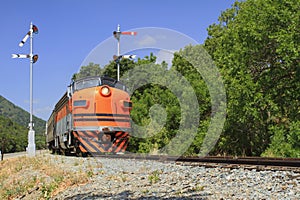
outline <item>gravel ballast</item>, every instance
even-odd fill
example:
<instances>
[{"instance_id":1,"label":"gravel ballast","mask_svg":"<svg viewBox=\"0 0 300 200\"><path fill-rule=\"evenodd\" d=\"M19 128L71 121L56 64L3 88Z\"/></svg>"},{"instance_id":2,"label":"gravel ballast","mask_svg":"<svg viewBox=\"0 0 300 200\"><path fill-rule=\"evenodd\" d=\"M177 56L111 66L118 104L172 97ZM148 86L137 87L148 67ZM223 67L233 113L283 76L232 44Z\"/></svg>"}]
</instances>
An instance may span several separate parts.
<instances>
[{"instance_id":1,"label":"gravel ballast","mask_svg":"<svg viewBox=\"0 0 300 200\"><path fill-rule=\"evenodd\" d=\"M138 160L126 160L102 158L87 158L65 157L63 164L74 169L74 173L86 170L90 170L92 174L88 183L83 185L77 185L66 189L52 198L56 200L65 199L163 199L300 199L300 175L292 171L259 171L240 168L241 169L212 168L185 166L175 164L174 162L164 163L156 161Z\"/></svg>"}]
</instances>

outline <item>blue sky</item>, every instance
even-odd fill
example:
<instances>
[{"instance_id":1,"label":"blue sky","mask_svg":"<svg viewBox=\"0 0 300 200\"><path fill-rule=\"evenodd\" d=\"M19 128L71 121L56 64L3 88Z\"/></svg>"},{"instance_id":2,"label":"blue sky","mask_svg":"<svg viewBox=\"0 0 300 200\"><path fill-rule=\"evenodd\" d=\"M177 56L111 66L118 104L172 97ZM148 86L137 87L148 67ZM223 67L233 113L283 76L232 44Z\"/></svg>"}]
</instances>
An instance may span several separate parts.
<instances>
[{"instance_id":1,"label":"blue sky","mask_svg":"<svg viewBox=\"0 0 300 200\"><path fill-rule=\"evenodd\" d=\"M207 35L207 27L217 21L219 14L233 4L234 0L154 0L150 1L134 0L50 0L46 1L36 0L19 1L15 0L2 0L0 4L0 24L1 28L0 47L0 94L18 106L29 111L29 59L11 59L11 53L29 54L29 39L21 49L18 45L27 32L31 21L38 27L39 33L34 36L34 54L39 54L39 60L33 65L33 97L34 101L33 108L34 115L47 120L55 104L66 90L66 86L70 83L70 79L88 59L87 59L99 45L107 44L117 52L112 33L120 23L122 31L132 30L137 31L146 30L149 34L139 34L134 38L122 36L120 43L132 40L147 39L151 41L151 34L148 27L156 27L182 34L198 43L203 43ZM106 56L110 56L111 52L107 52ZM127 45L133 44L129 42Z\"/></svg>"}]
</instances>

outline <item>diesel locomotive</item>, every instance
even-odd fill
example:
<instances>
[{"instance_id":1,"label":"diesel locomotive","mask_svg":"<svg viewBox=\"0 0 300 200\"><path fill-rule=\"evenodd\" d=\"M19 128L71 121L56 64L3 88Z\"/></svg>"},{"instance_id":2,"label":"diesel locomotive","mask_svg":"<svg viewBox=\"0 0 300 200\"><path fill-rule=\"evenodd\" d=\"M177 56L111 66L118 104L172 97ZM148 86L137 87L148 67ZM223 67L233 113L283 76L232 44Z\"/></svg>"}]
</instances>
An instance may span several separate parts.
<instances>
[{"instance_id":1,"label":"diesel locomotive","mask_svg":"<svg viewBox=\"0 0 300 200\"><path fill-rule=\"evenodd\" d=\"M105 76L101 77L97 76L93 76L80 79L72 82L68 87L67 91L57 103L54 108L47 122L46 135L46 140L48 147L53 153L72 154L74 153L79 156L96 153L103 153L110 152L115 153L124 152L128 144L130 131L131 131L130 112L132 108L132 104L126 86L120 82L112 78Z\"/></svg>"}]
</instances>

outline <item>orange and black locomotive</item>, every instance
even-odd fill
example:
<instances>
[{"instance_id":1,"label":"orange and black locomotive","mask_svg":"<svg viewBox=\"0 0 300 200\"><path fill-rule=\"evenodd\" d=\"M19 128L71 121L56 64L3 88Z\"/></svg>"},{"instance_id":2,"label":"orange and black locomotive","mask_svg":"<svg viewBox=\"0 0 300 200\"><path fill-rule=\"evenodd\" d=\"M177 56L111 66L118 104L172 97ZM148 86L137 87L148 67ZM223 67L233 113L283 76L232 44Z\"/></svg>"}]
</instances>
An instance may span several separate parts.
<instances>
[{"instance_id":1,"label":"orange and black locomotive","mask_svg":"<svg viewBox=\"0 0 300 200\"><path fill-rule=\"evenodd\" d=\"M129 136L131 129L130 116L130 112L132 108L132 104L126 86L120 82L114 79L105 76L103 77L93 76L95 77L88 77L74 81L68 86L68 90L58 102L55 107L47 123L46 138L48 148L54 152L67 154L74 153L79 155L108 152L116 153L125 151L128 144Z\"/></svg>"}]
</instances>

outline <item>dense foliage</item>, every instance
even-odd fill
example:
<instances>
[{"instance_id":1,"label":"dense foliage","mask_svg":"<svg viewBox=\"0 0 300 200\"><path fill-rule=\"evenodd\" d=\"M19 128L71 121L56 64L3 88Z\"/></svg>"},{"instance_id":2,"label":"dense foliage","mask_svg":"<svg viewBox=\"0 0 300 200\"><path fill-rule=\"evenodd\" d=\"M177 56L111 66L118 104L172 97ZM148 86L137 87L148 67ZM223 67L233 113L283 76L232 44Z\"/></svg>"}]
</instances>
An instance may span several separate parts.
<instances>
[{"instance_id":1,"label":"dense foliage","mask_svg":"<svg viewBox=\"0 0 300 200\"><path fill-rule=\"evenodd\" d=\"M27 127L29 122L29 113L22 109L16 106L12 103L0 95L0 118L1 116L0 125L0 143L3 153L9 153L13 152L24 151L27 146L27 135L28 131ZM34 116L33 117L34 126L36 143L36 148L39 149L45 148L46 144L45 143L45 121Z\"/></svg>"},{"instance_id":2,"label":"dense foliage","mask_svg":"<svg viewBox=\"0 0 300 200\"><path fill-rule=\"evenodd\" d=\"M26 141L27 133L26 129L20 125L15 122L14 122L8 118L6 118L2 116L0 116L0 149L2 153L10 152L25 151L27 144L23 142Z\"/></svg>"},{"instance_id":3,"label":"dense foliage","mask_svg":"<svg viewBox=\"0 0 300 200\"><path fill-rule=\"evenodd\" d=\"M236 2L232 7L221 14L218 24L211 25L208 29L209 36L205 43L205 47L221 70L226 86L228 106L226 126L216 149L216 153L243 155L250 155L283 156L300 157L300 80L299 52L300 46L300 2L296 0L248 0L243 2Z\"/></svg>"}]
</instances>

